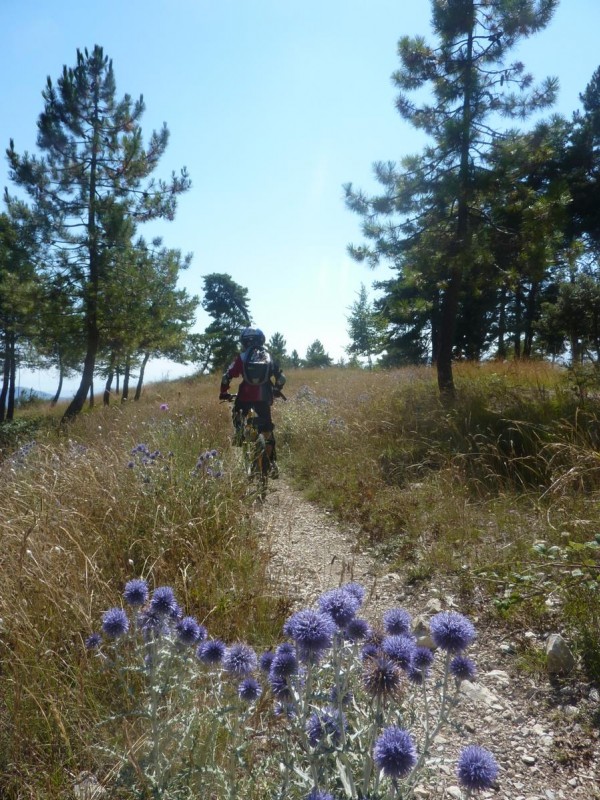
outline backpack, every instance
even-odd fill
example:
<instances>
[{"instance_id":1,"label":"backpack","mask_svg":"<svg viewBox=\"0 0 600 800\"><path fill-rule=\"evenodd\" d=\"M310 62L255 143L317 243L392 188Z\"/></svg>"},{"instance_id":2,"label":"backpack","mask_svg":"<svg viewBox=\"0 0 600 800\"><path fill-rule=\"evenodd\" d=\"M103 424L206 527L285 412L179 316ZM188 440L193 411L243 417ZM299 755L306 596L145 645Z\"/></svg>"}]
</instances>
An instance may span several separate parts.
<instances>
[{"instance_id":1,"label":"backpack","mask_svg":"<svg viewBox=\"0 0 600 800\"><path fill-rule=\"evenodd\" d=\"M251 347L249 350L241 354L244 380L249 384L255 386L263 385L269 381L272 361L269 353L261 347Z\"/></svg>"}]
</instances>

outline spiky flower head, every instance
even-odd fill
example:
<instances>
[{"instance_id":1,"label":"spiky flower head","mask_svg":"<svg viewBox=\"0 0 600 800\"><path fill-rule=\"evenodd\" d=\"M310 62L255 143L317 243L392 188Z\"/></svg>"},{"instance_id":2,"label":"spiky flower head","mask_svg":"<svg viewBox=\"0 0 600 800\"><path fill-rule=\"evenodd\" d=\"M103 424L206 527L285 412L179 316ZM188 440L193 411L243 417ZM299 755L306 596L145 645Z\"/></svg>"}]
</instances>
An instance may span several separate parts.
<instances>
[{"instance_id":1,"label":"spiky flower head","mask_svg":"<svg viewBox=\"0 0 600 800\"><path fill-rule=\"evenodd\" d=\"M306 794L305 800L334 800L333 795L327 792L321 791L317 789L313 789L307 796Z\"/></svg>"},{"instance_id":2,"label":"spiky flower head","mask_svg":"<svg viewBox=\"0 0 600 800\"><path fill-rule=\"evenodd\" d=\"M360 606L360 602L356 595L341 588L337 588L325 592L319 599L319 608L322 613L330 616L339 628L345 628L353 618Z\"/></svg>"},{"instance_id":3,"label":"spiky flower head","mask_svg":"<svg viewBox=\"0 0 600 800\"><path fill-rule=\"evenodd\" d=\"M353 595L359 601L359 606L363 604L365 593L365 588L360 584L356 582L349 582L341 587L343 590Z\"/></svg>"},{"instance_id":4,"label":"spiky flower head","mask_svg":"<svg viewBox=\"0 0 600 800\"><path fill-rule=\"evenodd\" d=\"M174 592L172 588L168 586L158 587L154 590L150 604L151 610L158 614L173 616L177 614L179 607L176 601Z\"/></svg>"},{"instance_id":5,"label":"spiky flower head","mask_svg":"<svg viewBox=\"0 0 600 800\"><path fill-rule=\"evenodd\" d=\"M291 700L292 694L290 686L285 676L275 675L270 672L269 675L269 684L274 697L283 702Z\"/></svg>"},{"instance_id":6,"label":"spiky flower head","mask_svg":"<svg viewBox=\"0 0 600 800\"><path fill-rule=\"evenodd\" d=\"M147 582L142 579L132 579L125 584L123 595L126 602L133 607L142 607L146 602L149 595L149 590Z\"/></svg>"},{"instance_id":7,"label":"spiky flower head","mask_svg":"<svg viewBox=\"0 0 600 800\"><path fill-rule=\"evenodd\" d=\"M378 697L383 699L399 697L402 686L402 673L399 665L389 658L385 656L366 659L363 675L363 683L366 691L373 697Z\"/></svg>"},{"instance_id":8,"label":"spiky flower head","mask_svg":"<svg viewBox=\"0 0 600 800\"><path fill-rule=\"evenodd\" d=\"M236 643L227 648L223 660L223 665L225 670L232 675L242 677L248 675L257 668L258 660L256 653L251 647L243 643Z\"/></svg>"},{"instance_id":9,"label":"spiky flower head","mask_svg":"<svg viewBox=\"0 0 600 800\"><path fill-rule=\"evenodd\" d=\"M356 642L366 639L369 634L370 627L367 621L361 618L354 617L345 628L345 633L349 640Z\"/></svg>"},{"instance_id":10,"label":"spiky flower head","mask_svg":"<svg viewBox=\"0 0 600 800\"><path fill-rule=\"evenodd\" d=\"M102 621L102 629L105 634L111 638L117 638L125 634L129 629L129 620L125 611L122 608L116 607L108 610L103 614Z\"/></svg>"},{"instance_id":11,"label":"spiky flower head","mask_svg":"<svg viewBox=\"0 0 600 800\"><path fill-rule=\"evenodd\" d=\"M240 699L248 703L253 703L259 698L262 692L262 688L256 679L252 677L247 677L239 683L238 692Z\"/></svg>"},{"instance_id":12,"label":"spiky flower head","mask_svg":"<svg viewBox=\"0 0 600 800\"><path fill-rule=\"evenodd\" d=\"M299 656L304 660L318 659L324 651L331 647L336 628L330 616L310 609L304 609L293 614L286 622L284 626L284 633L295 641L299 652Z\"/></svg>"},{"instance_id":13,"label":"spiky flower head","mask_svg":"<svg viewBox=\"0 0 600 800\"><path fill-rule=\"evenodd\" d=\"M220 664L224 657L226 650L226 646L221 640L215 639L211 639L203 642L198 646L196 653L197 658L205 664L213 666Z\"/></svg>"},{"instance_id":14,"label":"spiky flower head","mask_svg":"<svg viewBox=\"0 0 600 800\"><path fill-rule=\"evenodd\" d=\"M449 669L450 673L459 681L466 680L472 681L476 675L476 666L472 660L465 656L458 655L453 658L450 664Z\"/></svg>"},{"instance_id":15,"label":"spiky flower head","mask_svg":"<svg viewBox=\"0 0 600 800\"><path fill-rule=\"evenodd\" d=\"M373 753L375 762L381 771L388 777L396 779L404 777L410 773L417 760L416 746L409 732L392 725L385 729L375 742Z\"/></svg>"},{"instance_id":16,"label":"spiky flower head","mask_svg":"<svg viewBox=\"0 0 600 800\"><path fill-rule=\"evenodd\" d=\"M385 638L382 644L382 649L385 654L405 669L409 667L412 661L416 648L414 640L411 637L404 635L392 635Z\"/></svg>"},{"instance_id":17,"label":"spiky flower head","mask_svg":"<svg viewBox=\"0 0 600 800\"><path fill-rule=\"evenodd\" d=\"M457 766L457 774L460 784L469 790L481 790L490 788L494 785L498 772L498 766L493 756L488 750L476 745L472 745L465 748L460 755Z\"/></svg>"},{"instance_id":18,"label":"spiky flower head","mask_svg":"<svg viewBox=\"0 0 600 800\"><path fill-rule=\"evenodd\" d=\"M101 634L97 633L98 632L93 632L86 638L85 643L85 647L87 650L91 650L95 649L99 647L102 641Z\"/></svg>"},{"instance_id":19,"label":"spiky flower head","mask_svg":"<svg viewBox=\"0 0 600 800\"><path fill-rule=\"evenodd\" d=\"M266 650L259 658L259 666L262 671L268 674L270 670L275 654L272 650Z\"/></svg>"},{"instance_id":20,"label":"spiky flower head","mask_svg":"<svg viewBox=\"0 0 600 800\"><path fill-rule=\"evenodd\" d=\"M434 654L428 647L417 646L414 651L413 656L413 664L416 668L423 669L430 667L434 660Z\"/></svg>"},{"instance_id":21,"label":"spiky flower head","mask_svg":"<svg viewBox=\"0 0 600 800\"><path fill-rule=\"evenodd\" d=\"M294 649L289 647L289 645L283 644L278 647L273 658L270 669L270 674L286 677L293 675L298 671L298 661Z\"/></svg>"},{"instance_id":22,"label":"spiky flower head","mask_svg":"<svg viewBox=\"0 0 600 800\"><path fill-rule=\"evenodd\" d=\"M440 612L432 617L430 621L430 630L434 643L440 648L451 653L457 653L467 648L475 638L476 634L475 628L469 619L463 615L457 612Z\"/></svg>"},{"instance_id":23,"label":"spiky flower head","mask_svg":"<svg viewBox=\"0 0 600 800\"><path fill-rule=\"evenodd\" d=\"M392 608L385 612L383 619L384 628L387 634L392 635L405 635L411 633L411 627L412 619L410 613L404 609L400 608Z\"/></svg>"},{"instance_id":24,"label":"spiky flower head","mask_svg":"<svg viewBox=\"0 0 600 800\"><path fill-rule=\"evenodd\" d=\"M194 617L188 616L182 619L176 624L175 628L177 635L178 641L185 645L195 645L206 638L206 629L198 623Z\"/></svg>"}]
</instances>

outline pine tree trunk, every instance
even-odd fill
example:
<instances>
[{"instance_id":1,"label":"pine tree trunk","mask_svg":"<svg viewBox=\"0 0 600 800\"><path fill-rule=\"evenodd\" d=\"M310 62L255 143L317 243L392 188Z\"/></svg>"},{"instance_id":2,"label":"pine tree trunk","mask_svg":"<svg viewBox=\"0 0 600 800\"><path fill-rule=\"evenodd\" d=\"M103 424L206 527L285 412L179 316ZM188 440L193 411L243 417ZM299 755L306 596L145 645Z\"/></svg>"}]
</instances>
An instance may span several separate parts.
<instances>
[{"instance_id":1,"label":"pine tree trunk","mask_svg":"<svg viewBox=\"0 0 600 800\"><path fill-rule=\"evenodd\" d=\"M141 365L135 394L134 399L135 401L139 400L141 396L144 376L145 369L149 359L151 353L145 352L143 360Z\"/></svg>"},{"instance_id":2,"label":"pine tree trunk","mask_svg":"<svg viewBox=\"0 0 600 800\"><path fill-rule=\"evenodd\" d=\"M90 384L89 393L89 407L90 409L94 407L95 399L94 390L94 386L93 379Z\"/></svg>"},{"instance_id":3,"label":"pine tree trunk","mask_svg":"<svg viewBox=\"0 0 600 800\"><path fill-rule=\"evenodd\" d=\"M64 377L64 369L62 361L59 354L59 380L57 389L55 395L52 399L50 404L52 408L55 407L58 402L62 388Z\"/></svg>"},{"instance_id":4,"label":"pine tree trunk","mask_svg":"<svg viewBox=\"0 0 600 800\"><path fill-rule=\"evenodd\" d=\"M16 376L16 368L17 370L15 351L15 339L14 334L11 333L9 347L9 376L8 397L6 413L6 420L11 422L14 418L15 402Z\"/></svg>"},{"instance_id":5,"label":"pine tree trunk","mask_svg":"<svg viewBox=\"0 0 600 800\"><path fill-rule=\"evenodd\" d=\"M123 379L123 388L122 393L121 402L125 402L128 398L129 389L130 371L130 357L129 354L126 358Z\"/></svg>"},{"instance_id":6,"label":"pine tree trunk","mask_svg":"<svg viewBox=\"0 0 600 800\"><path fill-rule=\"evenodd\" d=\"M0 422L4 422L6 418L6 401L8 392L10 365L10 360L8 350L8 334L5 337L2 387L0 391Z\"/></svg>"},{"instance_id":7,"label":"pine tree trunk","mask_svg":"<svg viewBox=\"0 0 600 800\"><path fill-rule=\"evenodd\" d=\"M115 356L114 352L111 354L109 367L103 395L103 406L109 406L110 400L111 388L114 376L114 370Z\"/></svg>"},{"instance_id":8,"label":"pine tree trunk","mask_svg":"<svg viewBox=\"0 0 600 800\"><path fill-rule=\"evenodd\" d=\"M496 354L496 358L502 360L506 359L507 352L505 339L506 331L506 287L502 285L500 300L498 330L498 345Z\"/></svg>"}]
</instances>

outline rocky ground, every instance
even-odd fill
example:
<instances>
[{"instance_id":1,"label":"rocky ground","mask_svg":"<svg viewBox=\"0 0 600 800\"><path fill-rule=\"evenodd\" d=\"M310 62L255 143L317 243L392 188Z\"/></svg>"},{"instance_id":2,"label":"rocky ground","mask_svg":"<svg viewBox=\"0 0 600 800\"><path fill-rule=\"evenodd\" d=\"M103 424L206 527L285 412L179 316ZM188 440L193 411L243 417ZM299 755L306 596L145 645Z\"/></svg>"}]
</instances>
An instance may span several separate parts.
<instances>
[{"instance_id":1,"label":"rocky ground","mask_svg":"<svg viewBox=\"0 0 600 800\"><path fill-rule=\"evenodd\" d=\"M536 646L544 646L533 631L511 632L499 629L483 607L481 615L470 614L479 634L469 654L477 664L478 673L474 683L464 682L459 706L454 715L459 730L443 730L429 764L440 777L436 788L417 787L418 798L461 798L454 773L457 751L474 742L492 751L500 767L498 783L494 790L481 793L481 798L500 800L600 800L600 698L597 690L586 683L577 671L559 683L543 675L523 671L518 665L519 638L527 638ZM364 613L373 622L388 608L402 606L416 616L428 617L441 610L462 610L452 585L440 578L411 588L400 573L387 571L384 563L366 550L356 550L357 533L338 524L334 517L305 500L282 479L274 487L258 517L270 552L270 576L274 591L291 596L295 608L311 606L322 592L350 579L360 582L367 591Z\"/></svg>"}]
</instances>

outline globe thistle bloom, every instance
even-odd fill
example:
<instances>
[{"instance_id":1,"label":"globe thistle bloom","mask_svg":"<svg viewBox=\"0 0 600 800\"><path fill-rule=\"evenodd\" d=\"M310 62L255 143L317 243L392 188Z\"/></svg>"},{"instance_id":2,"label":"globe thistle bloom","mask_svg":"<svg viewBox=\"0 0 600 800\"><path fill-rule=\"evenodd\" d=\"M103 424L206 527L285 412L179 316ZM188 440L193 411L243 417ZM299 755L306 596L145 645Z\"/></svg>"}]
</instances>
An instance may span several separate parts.
<instances>
[{"instance_id":1,"label":"globe thistle bloom","mask_svg":"<svg viewBox=\"0 0 600 800\"><path fill-rule=\"evenodd\" d=\"M270 670L270 674L286 677L293 675L298 671L298 661L294 650L288 646L284 645L280 645L277 649L272 660Z\"/></svg>"},{"instance_id":2,"label":"globe thistle bloom","mask_svg":"<svg viewBox=\"0 0 600 800\"><path fill-rule=\"evenodd\" d=\"M373 697L378 697L384 699L390 697L397 697L401 691L402 681L402 674L399 666L391 659L384 656L368 659L365 665L363 676L363 682L366 692Z\"/></svg>"},{"instance_id":3,"label":"globe thistle bloom","mask_svg":"<svg viewBox=\"0 0 600 800\"><path fill-rule=\"evenodd\" d=\"M97 649L100 645L102 641L101 634L97 633L98 632L93 632L86 638L85 643L85 649L90 650Z\"/></svg>"},{"instance_id":4,"label":"globe thistle bloom","mask_svg":"<svg viewBox=\"0 0 600 800\"><path fill-rule=\"evenodd\" d=\"M363 619L354 617L345 628L345 633L349 640L354 641L354 642L366 639L369 633L370 629L368 622Z\"/></svg>"},{"instance_id":5,"label":"globe thistle bloom","mask_svg":"<svg viewBox=\"0 0 600 800\"><path fill-rule=\"evenodd\" d=\"M270 670L275 654L272 650L267 650L260 656L259 661L259 668L264 672L268 674Z\"/></svg>"},{"instance_id":6,"label":"globe thistle bloom","mask_svg":"<svg viewBox=\"0 0 600 800\"><path fill-rule=\"evenodd\" d=\"M223 660L226 650L226 646L221 640L215 639L211 639L203 642L199 645L196 651L196 655L199 660L208 665L214 666L220 664Z\"/></svg>"},{"instance_id":7,"label":"globe thistle bloom","mask_svg":"<svg viewBox=\"0 0 600 800\"><path fill-rule=\"evenodd\" d=\"M339 713L336 709L326 709L317 713L313 713L306 722L306 730L310 745L316 747L323 738L328 737L331 743L335 745L339 743L342 730L345 726L345 720L344 715Z\"/></svg>"},{"instance_id":8,"label":"globe thistle bloom","mask_svg":"<svg viewBox=\"0 0 600 800\"><path fill-rule=\"evenodd\" d=\"M133 607L140 607L144 605L148 599L149 593L148 585L146 581L142 579L132 579L125 584L123 595L126 602Z\"/></svg>"},{"instance_id":9,"label":"globe thistle bloom","mask_svg":"<svg viewBox=\"0 0 600 800\"><path fill-rule=\"evenodd\" d=\"M241 681L238 688L238 695L240 699L248 703L253 703L259 698L262 693L262 688L256 679L249 677Z\"/></svg>"},{"instance_id":10,"label":"globe thistle bloom","mask_svg":"<svg viewBox=\"0 0 600 800\"><path fill-rule=\"evenodd\" d=\"M411 664L416 647L413 639L406 635L393 635L385 638L382 644L382 649L385 654L401 666L402 668L407 669Z\"/></svg>"},{"instance_id":11,"label":"globe thistle bloom","mask_svg":"<svg viewBox=\"0 0 600 800\"><path fill-rule=\"evenodd\" d=\"M428 647L417 646L414 651L412 661L413 665L419 669L425 669L431 666L434 660L434 654Z\"/></svg>"},{"instance_id":12,"label":"globe thistle bloom","mask_svg":"<svg viewBox=\"0 0 600 800\"><path fill-rule=\"evenodd\" d=\"M412 619L409 612L401 608L393 608L384 613L383 620L384 628L387 634L392 635L405 635L411 633L411 627Z\"/></svg>"},{"instance_id":13,"label":"globe thistle bloom","mask_svg":"<svg viewBox=\"0 0 600 800\"><path fill-rule=\"evenodd\" d=\"M317 789L313 789L307 796L306 794L305 800L334 800L333 795L327 792L323 792Z\"/></svg>"},{"instance_id":14,"label":"globe thistle bloom","mask_svg":"<svg viewBox=\"0 0 600 800\"><path fill-rule=\"evenodd\" d=\"M449 666L449 671L458 681L467 680L472 681L476 674L476 666L472 660L465 656L459 655L454 657Z\"/></svg>"},{"instance_id":15,"label":"globe thistle bloom","mask_svg":"<svg viewBox=\"0 0 600 800\"><path fill-rule=\"evenodd\" d=\"M457 653L467 648L474 639L476 635L475 628L468 618L456 612L440 612L432 617L430 621L430 630L434 643L440 648L451 653Z\"/></svg>"},{"instance_id":16,"label":"globe thistle bloom","mask_svg":"<svg viewBox=\"0 0 600 800\"><path fill-rule=\"evenodd\" d=\"M157 636L166 635L171 632L171 627L168 619L161 613L156 612L152 608L148 608L141 611L138 617L138 625L142 631L145 639L147 640Z\"/></svg>"},{"instance_id":17,"label":"globe thistle bloom","mask_svg":"<svg viewBox=\"0 0 600 800\"><path fill-rule=\"evenodd\" d=\"M254 650L249 646L243 643L236 643L227 648L223 660L223 665L225 670L232 675L241 677L246 676L250 673L255 670L258 664L258 659Z\"/></svg>"},{"instance_id":18,"label":"globe thistle bloom","mask_svg":"<svg viewBox=\"0 0 600 800\"><path fill-rule=\"evenodd\" d=\"M366 643L362 649L361 653L362 661L370 659L375 658L380 654L380 650L378 646L372 643Z\"/></svg>"},{"instance_id":19,"label":"globe thistle bloom","mask_svg":"<svg viewBox=\"0 0 600 800\"><path fill-rule=\"evenodd\" d=\"M429 675L429 668L420 668L416 666L413 661L406 671L409 681L415 685L422 686Z\"/></svg>"},{"instance_id":20,"label":"globe thistle bloom","mask_svg":"<svg viewBox=\"0 0 600 800\"><path fill-rule=\"evenodd\" d=\"M102 621L102 629L105 634L111 638L117 638L125 634L129 629L129 620L125 611L121 608L116 607L108 610L103 614Z\"/></svg>"},{"instance_id":21,"label":"globe thistle bloom","mask_svg":"<svg viewBox=\"0 0 600 800\"><path fill-rule=\"evenodd\" d=\"M308 609L304 609L293 614L286 622L284 626L284 633L292 638L295 642L299 652L299 656L304 660L318 659L326 649L331 648L335 626L330 616Z\"/></svg>"},{"instance_id":22,"label":"globe thistle bloom","mask_svg":"<svg viewBox=\"0 0 600 800\"><path fill-rule=\"evenodd\" d=\"M170 619L174 621L178 621L182 620L184 615L183 611L177 602L175 601L171 611L170 610L169 615Z\"/></svg>"},{"instance_id":23,"label":"globe thistle bloom","mask_svg":"<svg viewBox=\"0 0 600 800\"><path fill-rule=\"evenodd\" d=\"M356 595L341 588L337 588L324 593L319 599L319 608L322 613L330 616L339 628L345 628L354 617L360 605L360 603Z\"/></svg>"},{"instance_id":24,"label":"globe thistle bloom","mask_svg":"<svg viewBox=\"0 0 600 800\"><path fill-rule=\"evenodd\" d=\"M479 746L472 745L465 748L460 755L457 766L457 774L460 784L469 790L481 790L490 788L494 785L498 772L498 766L492 754L487 750Z\"/></svg>"},{"instance_id":25,"label":"globe thistle bloom","mask_svg":"<svg viewBox=\"0 0 600 800\"><path fill-rule=\"evenodd\" d=\"M178 608L173 589L167 586L159 587L154 590L150 604L151 610L159 614L172 616L176 612Z\"/></svg>"},{"instance_id":26,"label":"globe thistle bloom","mask_svg":"<svg viewBox=\"0 0 600 800\"><path fill-rule=\"evenodd\" d=\"M201 627L194 617L188 616L180 620L175 627L178 641L185 645L194 645L201 641L202 635Z\"/></svg>"},{"instance_id":27,"label":"globe thistle bloom","mask_svg":"<svg viewBox=\"0 0 600 800\"><path fill-rule=\"evenodd\" d=\"M160 410L164 412L169 411L169 405L166 403L161 403L160 406Z\"/></svg>"},{"instance_id":28,"label":"globe thistle bloom","mask_svg":"<svg viewBox=\"0 0 600 800\"><path fill-rule=\"evenodd\" d=\"M365 594L365 590L363 586L356 582L350 582L345 584L340 588L354 596L358 600L359 606L363 603Z\"/></svg>"},{"instance_id":29,"label":"globe thistle bloom","mask_svg":"<svg viewBox=\"0 0 600 800\"><path fill-rule=\"evenodd\" d=\"M270 672L268 680L271 691L275 698L282 702L284 702L292 699L292 693L286 677L280 675L276 675Z\"/></svg>"},{"instance_id":30,"label":"globe thistle bloom","mask_svg":"<svg viewBox=\"0 0 600 800\"><path fill-rule=\"evenodd\" d=\"M388 777L396 779L404 777L408 775L416 763L417 759L416 747L412 738L408 732L392 725L385 729L375 742L373 753L375 762L380 770Z\"/></svg>"}]
</instances>

